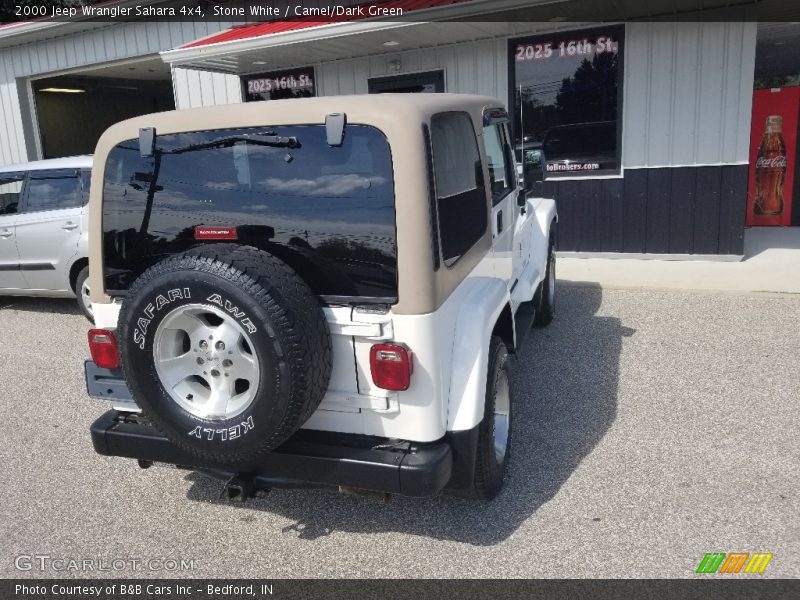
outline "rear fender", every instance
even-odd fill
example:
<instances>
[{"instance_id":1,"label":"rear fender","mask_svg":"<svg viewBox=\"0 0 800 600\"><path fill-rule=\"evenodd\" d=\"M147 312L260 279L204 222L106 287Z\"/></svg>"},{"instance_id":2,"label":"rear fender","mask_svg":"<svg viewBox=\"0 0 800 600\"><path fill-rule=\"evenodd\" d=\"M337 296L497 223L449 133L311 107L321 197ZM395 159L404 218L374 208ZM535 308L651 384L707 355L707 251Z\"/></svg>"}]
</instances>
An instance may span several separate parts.
<instances>
[{"instance_id":1,"label":"rear fender","mask_svg":"<svg viewBox=\"0 0 800 600\"><path fill-rule=\"evenodd\" d=\"M454 334L449 400L448 423L447 430L452 431L468 430L480 423L483 418L486 380L487 376L489 342L495 326L503 311L511 303L506 283L501 279L479 277L472 280L472 288L461 301L458 312Z\"/></svg>"}]
</instances>

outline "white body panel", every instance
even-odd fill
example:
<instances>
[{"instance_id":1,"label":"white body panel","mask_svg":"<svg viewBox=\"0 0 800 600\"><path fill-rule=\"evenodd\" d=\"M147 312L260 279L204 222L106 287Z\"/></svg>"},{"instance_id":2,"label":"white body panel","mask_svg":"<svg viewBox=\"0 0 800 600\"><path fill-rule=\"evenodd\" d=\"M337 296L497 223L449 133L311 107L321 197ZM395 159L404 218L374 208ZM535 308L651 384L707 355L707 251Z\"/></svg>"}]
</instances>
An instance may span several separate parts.
<instances>
[{"instance_id":1,"label":"white body panel","mask_svg":"<svg viewBox=\"0 0 800 600\"><path fill-rule=\"evenodd\" d=\"M330 329L334 353L333 368L328 390L319 408L305 424L303 428L430 442L442 438L447 431L469 430L479 424L483 417L489 341L499 316L512 302L511 287L516 304L531 300L545 272L550 224L557 218L553 199L528 199L524 215L517 206L514 212L520 215L516 232L525 232L529 239L523 242L515 235L513 241L517 254L520 247L530 249L519 256L520 271L517 283L495 274L496 257L491 251L435 312L427 314L406 315L362 313L351 307L323 308ZM370 376L369 347L384 340L405 343L414 353L414 368L409 390L401 392L391 392L374 387ZM97 328L116 329L121 303L93 304Z\"/></svg>"},{"instance_id":2,"label":"white body panel","mask_svg":"<svg viewBox=\"0 0 800 600\"><path fill-rule=\"evenodd\" d=\"M57 210L41 211L20 214L17 219L16 230L17 249L19 254L19 260L27 289L59 291L65 292L69 290L69 272L68 268L78 251L82 232L83 210L78 207ZM31 265L48 265L53 268L30 268ZM84 246L84 257L88 248Z\"/></svg>"}]
</instances>

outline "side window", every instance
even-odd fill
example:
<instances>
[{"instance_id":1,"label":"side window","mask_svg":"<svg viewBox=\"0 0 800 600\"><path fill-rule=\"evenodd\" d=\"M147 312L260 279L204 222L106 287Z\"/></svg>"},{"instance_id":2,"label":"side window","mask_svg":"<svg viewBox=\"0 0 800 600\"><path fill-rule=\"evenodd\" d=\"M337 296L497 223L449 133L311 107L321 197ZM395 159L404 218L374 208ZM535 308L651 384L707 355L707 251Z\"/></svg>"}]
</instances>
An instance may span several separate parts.
<instances>
[{"instance_id":1,"label":"side window","mask_svg":"<svg viewBox=\"0 0 800 600\"><path fill-rule=\"evenodd\" d=\"M4 215L15 214L18 210L19 201L24 179L24 173L6 173L0 174L0 215Z\"/></svg>"},{"instance_id":2,"label":"side window","mask_svg":"<svg viewBox=\"0 0 800 600\"><path fill-rule=\"evenodd\" d=\"M512 170L512 162L509 155L505 126L502 122L484 127L483 132L493 203L496 204L515 188Z\"/></svg>"},{"instance_id":3,"label":"side window","mask_svg":"<svg viewBox=\"0 0 800 600\"><path fill-rule=\"evenodd\" d=\"M54 170L52 171L44 171L32 172L29 177L26 201L25 212L34 212L79 207L81 202L78 174L77 170Z\"/></svg>"},{"instance_id":4,"label":"side window","mask_svg":"<svg viewBox=\"0 0 800 600\"><path fill-rule=\"evenodd\" d=\"M477 141L471 119L467 113L451 112L435 115L431 121L431 141L438 220L443 262L450 267L484 235L488 223L485 190Z\"/></svg>"}]
</instances>

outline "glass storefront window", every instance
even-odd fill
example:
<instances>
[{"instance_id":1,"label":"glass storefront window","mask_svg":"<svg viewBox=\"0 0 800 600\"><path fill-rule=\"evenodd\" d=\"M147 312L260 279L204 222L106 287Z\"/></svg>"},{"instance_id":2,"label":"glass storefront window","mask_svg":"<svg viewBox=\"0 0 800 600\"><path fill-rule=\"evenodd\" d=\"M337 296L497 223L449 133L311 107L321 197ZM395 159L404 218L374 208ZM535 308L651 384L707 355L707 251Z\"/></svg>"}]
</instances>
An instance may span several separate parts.
<instances>
[{"instance_id":1,"label":"glass storefront window","mask_svg":"<svg viewBox=\"0 0 800 600\"><path fill-rule=\"evenodd\" d=\"M512 74L515 105L515 154L523 166L526 184L549 177L579 176L620 173L621 137L622 68L624 28L619 26L600 29L566 32L511 41Z\"/></svg>"}]
</instances>

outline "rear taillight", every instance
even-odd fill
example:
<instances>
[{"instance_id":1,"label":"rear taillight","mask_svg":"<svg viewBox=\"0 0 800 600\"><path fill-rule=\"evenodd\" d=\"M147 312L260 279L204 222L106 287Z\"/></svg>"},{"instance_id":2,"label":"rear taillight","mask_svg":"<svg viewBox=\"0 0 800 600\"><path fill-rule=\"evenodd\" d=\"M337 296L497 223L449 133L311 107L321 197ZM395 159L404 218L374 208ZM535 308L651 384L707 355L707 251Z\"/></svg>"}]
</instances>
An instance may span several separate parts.
<instances>
[{"instance_id":1,"label":"rear taillight","mask_svg":"<svg viewBox=\"0 0 800 600\"><path fill-rule=\"evenodd\" d=\"M114 369L119 367L119 355L117 342L112 332L104 329L90 329L88 333L89 346L92 359L97 366L108 369Z\"/></svg>"},{"instance_id":2,"label":"rear taillight","mask_svg":"<svg viewBox=\"0 0 800 600\"><path fill-rule=\"evenodd\" d=\"M375 385L386 390L399 391L407 390L410 385L410 378L413 371L413 353L406 346L395 344L376 344L371 347L370 354L370 365L372 378Z\"/></svg>"}]
</instances>

